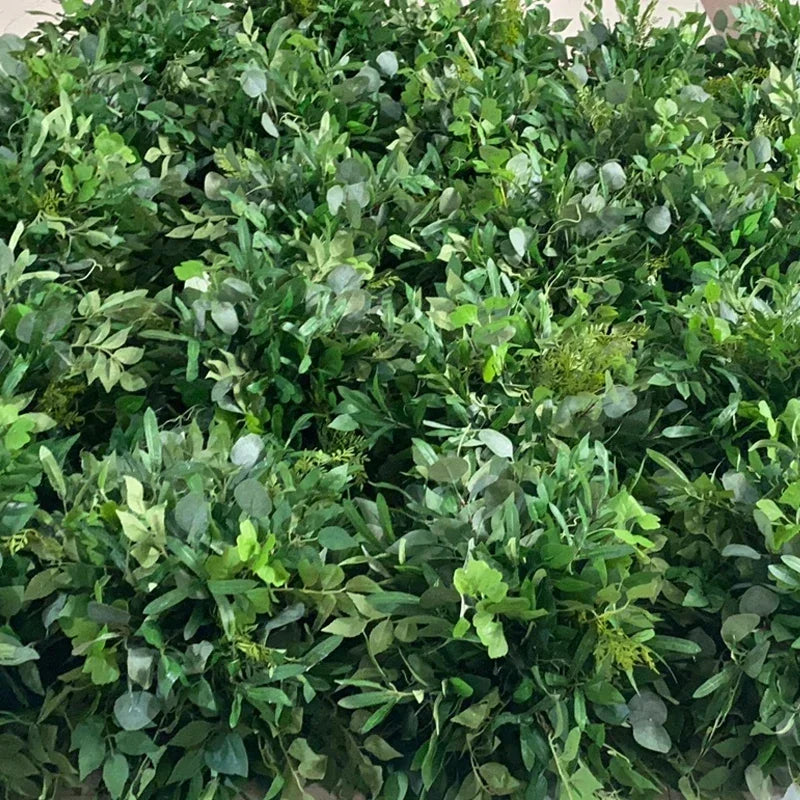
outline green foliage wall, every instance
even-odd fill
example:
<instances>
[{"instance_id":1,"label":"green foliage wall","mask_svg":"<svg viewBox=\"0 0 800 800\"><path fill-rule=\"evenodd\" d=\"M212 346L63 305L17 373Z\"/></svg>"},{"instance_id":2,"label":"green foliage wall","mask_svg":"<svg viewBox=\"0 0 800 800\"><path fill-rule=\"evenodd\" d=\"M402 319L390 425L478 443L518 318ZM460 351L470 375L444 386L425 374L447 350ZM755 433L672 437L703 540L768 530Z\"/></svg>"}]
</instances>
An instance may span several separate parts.
<instances>
[{"instance_id":1,"label":"green foliage wall","mask_svg":"<svg viewBox=\"0 0 800 800\"><path fill-rule=\"evenodd\" d=\"M7 797L48 797L99 777L102 796L143 800L234 800L246 786L269 799L302 800L315 782L349 800L359 793L382 800L656 799L669 786L690 800L734 797L746 788L758 800L789 784L800 768L800 216L800 84L797 71L800 10L786 2L740 9L738 38L708 37L700 14L656 30L631 6L614 31L592 18L568 49L542 6L523 16L513 3L308 0L227 5L205 0L64 0L65 17L27 38L0 37L0 784Z\"/></svg>"}]
</instances>

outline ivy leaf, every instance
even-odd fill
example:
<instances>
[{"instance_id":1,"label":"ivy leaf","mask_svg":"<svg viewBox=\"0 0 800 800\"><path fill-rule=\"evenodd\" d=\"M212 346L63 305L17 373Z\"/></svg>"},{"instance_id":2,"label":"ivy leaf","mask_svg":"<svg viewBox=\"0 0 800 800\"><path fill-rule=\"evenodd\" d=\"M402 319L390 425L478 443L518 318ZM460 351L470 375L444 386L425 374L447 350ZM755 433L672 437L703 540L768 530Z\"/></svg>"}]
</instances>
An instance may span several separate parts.
<instances>
[{"instance_id":1,"label":"ivy leaf","mask_svg":"<svg viewBox=\"0 0 800 800\"><path fill-rule=\"evenodd\" d=\"M506 796L512 794L520 789L522 785L517 779L513 777L506 766L498 762L487 762L480 766L479 771L481 777L489 792L493 796Z\"/></svg>"},{"instance_id":2,"label":"ivy leaf","mask_svg":"<svg viewBox=\"0 0 800 800\"><path fill-rule=\"evenodd\" d=\"M300 775L309 780L321 780L325 775L327 768L327 757L316 753L309 745L305 738L297 738L291 744L288 750L289 754L299 762L297 768Z\"/></svg>"},{"instance_id":3,"label":"ivy leaf","mask_svg":"<svg viewBox=\"0 0 800 800\"><path fill-rule=\"evenodd\" d=\"M500 602L506 595L509 586L502 580L502 572L493 568L483 561L476 559L470 559L466 566L457 570L454 574L453 584L458 592L462 595L481 598L486 598L492 602Z\"/></svg>"},{"instance_id":4,"label":"ivy leaf","mask_svg":"<svg viewBox=\"0 0 800 800\"><path fill-rule=\"evenodd\" d=\"M80 780L84 780L92 773L99 769L103 763L106 753L106 744L99 736L95 738L85 738L81 743L78 755L78 772Z\"/></svg>"},{"instance_id":5,"label":"ivy leaf","mask_svg":"<svg viewBox=\"0 0 800 800\"><path fill-rule=\"evenodd\" d=\"M102 773L104 783L111 797L115 800L121 797L129 776L129 767L127 759L121 753L115 753L107 758L104 763Z\"/></svg>"},{"instance_id":6,"label":"ivy leaf","mask_svg":"<svg viewBox=\"0 0 800 800\"><path fill-rule=\"evenodd\" d=\"M204 760L207 767L217 773L224 775L232 775L247 778L249 773L249 759L242 738L237 732L220 733L212 738L204 750Z\"/></svg>"},{"instance_id":7,"label":"ivy leaf","mask_svg":"<svg viewBox=\"0 0 800 800\"><path fill-rule=\"evenodd\" d=\"M493 615L483 612L477 612L473 619L473 624L480 640L484 646L486 646L489 657L493 659L503 658L508 652L508 644L504 632L502 623L496 620Z\"/></svg>"}]
</instances>

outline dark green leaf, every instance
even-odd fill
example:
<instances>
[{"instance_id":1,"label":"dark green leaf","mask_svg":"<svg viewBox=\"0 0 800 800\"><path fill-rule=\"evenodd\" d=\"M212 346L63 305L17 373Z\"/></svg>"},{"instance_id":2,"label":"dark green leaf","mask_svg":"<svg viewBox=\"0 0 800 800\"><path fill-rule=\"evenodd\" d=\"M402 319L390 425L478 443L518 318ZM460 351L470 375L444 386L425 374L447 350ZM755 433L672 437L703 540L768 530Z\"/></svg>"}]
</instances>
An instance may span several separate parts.
<instances>
[{"instance_id":1,"label":"dark green leaf","mask_svg":"<svg viewBox=\"0 0 800 800\"><path fill-rule=\"evenodd\" d=\"M242 738L239 734L231 732L218 734L207 745L204 752L204 758L206 766L213 771L220 774L240 776L246 778L249 772L248 756Z\"/></svg>"}]
</instances>

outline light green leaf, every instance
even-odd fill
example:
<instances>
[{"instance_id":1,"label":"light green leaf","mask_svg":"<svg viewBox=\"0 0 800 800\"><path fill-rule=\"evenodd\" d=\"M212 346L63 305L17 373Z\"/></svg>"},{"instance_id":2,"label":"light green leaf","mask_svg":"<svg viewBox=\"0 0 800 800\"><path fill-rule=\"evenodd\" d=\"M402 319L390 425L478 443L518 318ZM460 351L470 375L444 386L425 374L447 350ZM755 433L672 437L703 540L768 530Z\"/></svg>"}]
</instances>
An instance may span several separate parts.
<instances>
[{"instance_id":1,"label":"light green leaf","mask_svg":"<svg viewBox=\"0 0 800 800\"><path fill-rule=\"evenodd\" d=\"M50 483L62 500L66 497L67 492L66 481L63 473L52 452L45 446L39 447L39 459Z\"/></svg>"},{"instance_id":2,"label":"light green leaf","mask_svg":"<svg viewBox=\"0 0 800 800\"><path fill-rule=\"evenodd\" d=\"M334 620L324 627L321 631L337 636L341 636L345 638L352 638L360 635L364 632L366 625L366 620L354 617L342 617Z\"/></svg>"},{"instance_id":3,"label":"light green leaf","mask_svg":"<svg viewBox=\"0 0 800 800\"><path fill-rule=\"evenodd\" d=\"M162 463L162 447L159 429L155 413L152 408L147 408L144 414L143 420L145 439L150 462L151 472L160 468Z\"/></svg>"},{"instance_id":4,"label":"light green leaf","mask_svg":"<svg viewBox=\"0 0 800 800\"><path fill-rule=\"evenodd\" d=\"M406 238L396 234L392 234L389 238L390 243L402 250L410 250L422 253L426 252L423 248L414 242Z\"/></svg>"},{"instance_id":5,"label":"light green leaf","mask_svg":"<svg viewBox=\"0 0 800 800\"><path fill-rule=\"evenodd\" d=\"M34 648L27 646L0 641L0 666L6 667L17 666L29 662L39 660L40 656Z\"/></svg>"},{"instance_id":6,"label":"light green leaf","mask_svg":"<svg viewBox=\"0 0 800 800\"><path fill-rule=\"evenodd\" d=\"M102 773L104 783L113 800L117 800L122 795L129 776L129 768L127 759L121 753L116 753L107 757L104 764Z\"/></svg>"},{"instance_id":7,"label":"light green leaf","mask_svg":"<svg viewBox=\"0 0 800 800\"><path fill-rule=\"evenodd\" d=\"M298 761L297 769L300 775L309 780L321 780L325 775L327 767L327 756L317 754L309 745L305 738L297 738L291 744L288 750L289 754Z\"/></svg>"},{"instance_id":8,"label":"light green leaf","mask_svg":"<svg viewBox=\"0 0 800 800\"><path fill-rule=\"evenodd\" d=\"M504 657L508 652L508 644L505 637L502 623L496 620L491 614L484 612L477 612L473 619L473 624L480 640L484 646L486 646L489 657L495 659Z\"/></svg>"},{"instance_id":9,"label":"light green leaf","mask_svg":"<svg viewBox=\"0 0 800 800\"><path fill-rule=\"evenodd\" d=\"M493 796L506 796L512 794L520 789L522 785L517 779L513 777L506 766L498 762L487 762L479 767L479 773L489 792Z\"/></svg>"}]
</instances>

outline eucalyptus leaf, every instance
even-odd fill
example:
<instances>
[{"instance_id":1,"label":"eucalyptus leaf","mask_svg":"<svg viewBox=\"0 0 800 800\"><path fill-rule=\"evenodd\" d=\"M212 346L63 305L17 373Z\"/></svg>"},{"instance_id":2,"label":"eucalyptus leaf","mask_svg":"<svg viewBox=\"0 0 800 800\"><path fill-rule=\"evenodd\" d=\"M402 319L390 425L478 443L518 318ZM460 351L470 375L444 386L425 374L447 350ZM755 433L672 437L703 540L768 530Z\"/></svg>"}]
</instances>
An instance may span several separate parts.
<instances>
[{"instance_id":1,"label":"eucalyptus leaf","mask_svg":"<svg viewBox=\"0 0 800 800\"><path fill-rule=\"evenodd\" d=\"M465 459L454 456L447 456L442 458L428 468L428 473L431 479L437 482L444 483L450 483L458 481L465 475L469 468L469 464Z\"/></svg>"},{"instance_id":2,"label":"eucalyptus leaf","mask_svg":"<svg viewBox=\"0 0 800 800\"><path fill-rule=\"evenodd\" d=\"M232 462L238 466L249 468L255 465L258 461L263 451L263 444L261 438L254 434L247 434L238 440L233 446L230 457Z\"/></svg>"},{"instance_id":3,"label":"eucalyptus leaf","mask_svg":"<svg viewBox=\"0 0 800 800\"><path fill-rule=\"evenodd\" d=\"M114 717L122 729L128 731L140 730L151 726L161 710L162 704L156 696L146 691L128 690L117 698L114 704Z\"/></svg>"},{"instance_id":4,"label":"eucalyptus leaf","mask_svg":"<svg viewBox=\"0 0 800 800\"><path fill-rule=\"evenodd\" d=\"M263 517L269 514L272 509L272 502L268 493L262 484L256 479L248 478L238 484L234 490L234 496L237 503L242 510L249 516L256 519Z\"/></svg>"},{"instance_id":5,"label":"eucalyptus leaf","mask_svg":"<svg viewBox=\"0 0 800 800\"><path fill-rule=\"evenodd\" d=\"M630 91L629 86L616 79L612 79L605 84L605 97L607 101L613 105L620 105L626 103L630 95Z\"/></svg>"},{"instance_id":6,"label":"eucalyptus leaf","mask_svg":"<svg viewBox=\"0 0 800 800\"><path fill-rule=\"evenodd\" d=\"M756 629L760 621L760 616L756 613L740 613L731 615L725 619L722 625L721 634L724 641L732 647L737 644Z\"/></svg>"},{"instance_id":7,"label":"eucalyptus leaf","mask_svg":"<svg viewBox=\"0 0 800 800\"><path fill-rule=\"evenodd\" d=\"M769 140L766 136L760 135L754 138L750 143L748 147L755 160L758 164L764 163L770 160L772 156L772 148Z\"/></svg>"},{"instance_id":8,"label":"eucalyptus leaf","mask_svg":"<svg viewBox=\"0 0 800 800\"><path fill-rule=\"evenodd\" d=\"M461 205L461 197L456 189L452 187L446 187L441 195L439 203L439 212L443 215L448 215L453 213L459 209Z\"/></svg>"},{"instance_id":9,"label":"eucalyptus leaf","mask_svg":"<svg viewBox=\"0 0 800 800\"><path fill-rule=\"evenodd\" d=\"M265 94L267 90L267 77L265 72L261 69L257 67L250 67L244 71L241 77L241 86L246 95L251 98L258 98Z\"/></svg>"},{"instance_id":10,"label":"eucalyptus leaf","mask_svg":"<svg viewBox=\"0 0 800 800\"><path fill-rule=\"evenodd\" d=\"M600 173L605 184L611 191L617 191L621 189L625 186L627 179L624 170L617 161L608 161L601 166Z\"/></svg>"},{"instance_id":11,"label":"eucalyptus leaf","mask_svg":"<svg viewBox=\"0 0 800 800\"><path fill-rule=\"evenodd\" d=\"M391 51L384 51L377 56L376 62L383 73L391 78L397 73L399 66L397 57L395 53Z\"/></svg>"},{"instance_id":12,"label":"eucalyptus leaf","mask_svg":"<svg viewBox=\"0 0 800 800\"><path fill-rule=\"evenodd\" d=\"M668 231L672 223L671 211L664 205L651 207L645 214L645 222L648 228L655 234L662 235Z\"/></svg>"},{"instance_id":13,"label":"eucalyptus leaf","mask_svg":"<svg viewBox=\"0 0 800 800\"><path fill-rule=\"evenodd\" d=\"M606 416L612 419L617 419L623 416L634 408L637 403L637 398L635 393L627 387L623 386L612 386L605 394L603 400L603 411Z\"/></svg>"},{"instance_id":14,"label":"eucalyptus leaf","mask_svg":"<svg viewBox=\"0 0 800 800\"><path fill-rule=\"evenodd\" d=\"M665 728L661 725L650 723L643 723L633 728L633 736L637 743L649 750L661 753L667 753L671 749L672 743L669 735Z\"/></svg>"}]
</instances>

